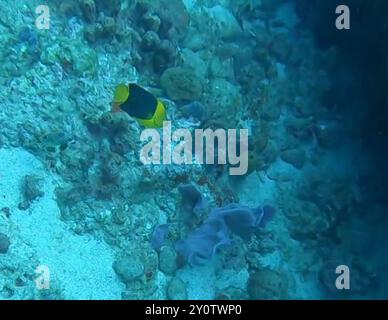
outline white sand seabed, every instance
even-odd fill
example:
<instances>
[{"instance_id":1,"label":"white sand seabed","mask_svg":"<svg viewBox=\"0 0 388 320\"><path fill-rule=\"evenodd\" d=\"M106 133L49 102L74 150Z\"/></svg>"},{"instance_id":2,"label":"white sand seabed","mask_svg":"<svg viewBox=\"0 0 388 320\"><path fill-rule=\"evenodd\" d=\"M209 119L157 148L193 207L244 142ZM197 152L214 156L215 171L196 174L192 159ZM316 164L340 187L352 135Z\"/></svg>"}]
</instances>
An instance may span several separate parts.
<instances>
[{"instance_id":1,"label":"white sand seabed","mask_svg":"<svg viewBox=\"0 0 388 320\"><path fill-rule=\"evenodd\" d=\"M97 240L90 236L80 236L73 233L64 222L60 220L60 211L55 199L54 190L56 184L55 177L44 169L43 164L31 154L20 148L4 149L0 150L0 208L9 207L11 211L10 218L0 217L0 232L7 231L11 244L9 249L14 255L23 257L27 256L26 245L29 249L29 253L34 252L34 256L42 265L46 265L49 269L51 278L57 283L66 299L120 299L123 285L117 278L112 267L114 256L112 249L105 243ZM29 209L25 211L17 209L21 199L20 185L26 174L35 174L44 179L44 196L34 201ZM33 266L34 269L39 266Z\"/></svg>"}]
</instances>

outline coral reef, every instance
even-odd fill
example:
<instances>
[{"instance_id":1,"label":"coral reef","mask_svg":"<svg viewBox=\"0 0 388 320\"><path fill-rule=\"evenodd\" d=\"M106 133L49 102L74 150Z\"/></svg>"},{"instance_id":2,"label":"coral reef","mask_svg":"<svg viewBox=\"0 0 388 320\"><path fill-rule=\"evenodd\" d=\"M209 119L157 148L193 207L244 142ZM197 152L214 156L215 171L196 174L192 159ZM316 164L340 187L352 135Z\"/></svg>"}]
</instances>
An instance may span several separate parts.
<instances>
[{"instance_id":1,"label":"coral reef","mask_svg":"<svg viewBox=\"0 0 388 320\"><path fill-rule=\"evenodd\" d=\"M0 299L331 299L386 298L388 283L381 275L387 264L381 244L386 242L384 225L387 208L384 163L385 112L368 111L369 104L385 106L386 61L379 63L388 51L386 44L375 46L380 54L373 60L352 45L352 31L342 38L316 26L327 18L332 1L322 5L322 15L309 10L314 4L299 0L196 0L113 0L47 1L52 13L49 31L35 28L34 0L27 4L14 2L4 7L0 20L0 95L2 99L0 116ZM140 160L142 126L125 112L112 112L112 101L115 89L119 83L135 83L149 91L164 104L174 132L180 129L248 129L248 174L234 177L228 175L228 164L200 164L195 157L192 165L157 164L145 165ZM354 290L340 293L333 288L335 266L346 263L352 271ZM35 288L36 268L45 262L56 277L48 291ZM379 3L364 11L372 14L387 6ZM355 34L375 40L376 35L356 29ZM366 78L349 67L359 64L366 71ZM377 99L360 93L384 91ZM373 75L379 74L380 84Z\"/></svg>"}]
</instances>

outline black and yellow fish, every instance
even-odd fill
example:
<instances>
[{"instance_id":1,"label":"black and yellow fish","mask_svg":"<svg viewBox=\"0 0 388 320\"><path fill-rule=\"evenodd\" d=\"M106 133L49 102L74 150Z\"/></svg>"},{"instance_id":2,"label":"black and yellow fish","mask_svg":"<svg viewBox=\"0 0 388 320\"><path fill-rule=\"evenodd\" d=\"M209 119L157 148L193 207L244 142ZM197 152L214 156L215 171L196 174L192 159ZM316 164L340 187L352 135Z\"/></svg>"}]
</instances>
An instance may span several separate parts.
<instances>
[{"instance_id":1,"label":"black and yellow fish","mask_svg":"<svg viewBox=\"0 0 388 320\"><path fill-rule=\"evenodd\" d=\"M122 111L125 112L137 120L140 125L149 128L158 128L163 126L163 121L166 120L166 109L163 103L152 94L136 84L131 83L129 84L119 84L115 91L112 108L114 112L118 112Z\"/></svg>"}]
</instances>

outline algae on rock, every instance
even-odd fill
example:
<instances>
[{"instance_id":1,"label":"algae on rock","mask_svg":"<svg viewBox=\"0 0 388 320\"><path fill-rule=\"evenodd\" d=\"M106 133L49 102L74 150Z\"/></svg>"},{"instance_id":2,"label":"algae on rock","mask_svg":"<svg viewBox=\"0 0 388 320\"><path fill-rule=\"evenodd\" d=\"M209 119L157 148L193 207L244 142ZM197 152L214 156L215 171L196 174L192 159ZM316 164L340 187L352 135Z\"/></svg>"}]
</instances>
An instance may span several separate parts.
<instances>
[{"instance_id":1,"label":"algae on rock","mask_svg":"<svg viewBox=\"0 0 388 320\"><path fill-rule=\"evenodd\" d=\"M201 97L203 89L202 83L201 81L192 69L183 67L173 67L175 68L170 68L165 71L162 76L161 81L162 88L163 88L171 99L176 100L197 100Z\"/></svg>"}]
</instances>

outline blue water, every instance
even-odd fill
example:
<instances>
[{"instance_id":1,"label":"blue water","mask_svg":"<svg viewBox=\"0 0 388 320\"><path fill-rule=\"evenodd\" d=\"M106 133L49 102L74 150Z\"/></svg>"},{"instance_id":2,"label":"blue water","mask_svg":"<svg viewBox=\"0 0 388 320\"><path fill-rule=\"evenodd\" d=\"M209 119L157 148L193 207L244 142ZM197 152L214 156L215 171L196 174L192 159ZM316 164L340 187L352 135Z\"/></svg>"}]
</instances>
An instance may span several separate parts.
<instances>
[{"instance_id":1,"label":"blue water","mask_svg":"<svg viewBox=\"0 0 388 320\"><path fill-rule=\"evenodd\" d=\"M48 1L42 6L36 1L7 2L0 0L2 11L0 19L0 128L0 299L159 299L388 299L386 228L388 205L386 193L387 113L387 52L385 20L388 13L387 1L374 0L372 6L356 0L343 1L344 7L336 13L337 0L112 0ZM146 91L136 90L134 83Z\"/></svg>"}]
</instances>

